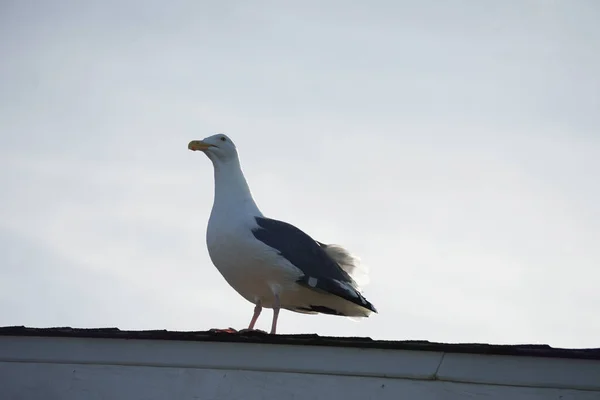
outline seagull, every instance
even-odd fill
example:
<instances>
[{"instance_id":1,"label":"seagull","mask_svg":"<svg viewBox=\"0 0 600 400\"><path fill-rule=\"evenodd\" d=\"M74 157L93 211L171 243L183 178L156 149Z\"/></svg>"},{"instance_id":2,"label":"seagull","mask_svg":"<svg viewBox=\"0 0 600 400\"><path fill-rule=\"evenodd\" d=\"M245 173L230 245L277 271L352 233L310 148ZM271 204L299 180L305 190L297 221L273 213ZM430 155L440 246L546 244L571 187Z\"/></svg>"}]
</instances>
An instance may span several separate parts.
<instances>
[{"instance_id":1,"label":"seagull","mask_svg":"<svg viewBox=\"0 0 600 400\"><path fill-rule=\"evenodd\" d=\"M241 167L236 146L230 138L223 134L216 134L201 140L194 140L189 143L188 150L201 151L212 161L214 169L214 201L207 226L206 243L211 261L231 287L256 307L247 330L253 330L263 308L274 309L270 334L276 334L279 313L281 309L308 314L326 314L356 318L367 317L377 309L362 295L358 282L359 267L357 259L341 246L321 243L291 224L267 217L260 211L252 195Z\"/></svg>"}]
</instances>

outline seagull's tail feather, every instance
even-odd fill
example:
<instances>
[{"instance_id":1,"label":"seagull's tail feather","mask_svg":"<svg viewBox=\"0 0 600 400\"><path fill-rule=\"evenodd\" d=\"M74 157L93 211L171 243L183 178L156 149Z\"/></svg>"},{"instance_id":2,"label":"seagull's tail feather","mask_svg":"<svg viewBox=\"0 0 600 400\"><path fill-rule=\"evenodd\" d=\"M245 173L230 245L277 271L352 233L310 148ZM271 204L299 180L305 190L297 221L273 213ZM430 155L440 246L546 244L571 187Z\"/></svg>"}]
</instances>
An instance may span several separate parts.
<instances>
[{"instance_id":1,"label":"seagull's tail feather","mask_svg":"<svg viewBox=\"0 0 600 400\"><path fill-rule=\"evenodd\" d=\"M332 258L352 279L355 283L354 288L360 291L360 289L369 283L369 271L368 267L361 263L359 258L353 255L347 250L340 245L332 244L325 244L318 242L317 243L321 246L328 256Z\"/></svg>"},{"instance_id":2,"label":"seagull's tail feather","mask_svg":"<svg viewBox=\"0 0 600 400\"><path fill-rule=\"evenodd\" d=\"M327 295L327 300L323 298L318 301L305 307L303 311L313 311L321 313L351 317L368 317L372 312L377 313L376 308L357 290L348 282L343 282L338 280L320 277L301 276L296 282L304 287L313 291Z\"/></svg>"}]
</instances>

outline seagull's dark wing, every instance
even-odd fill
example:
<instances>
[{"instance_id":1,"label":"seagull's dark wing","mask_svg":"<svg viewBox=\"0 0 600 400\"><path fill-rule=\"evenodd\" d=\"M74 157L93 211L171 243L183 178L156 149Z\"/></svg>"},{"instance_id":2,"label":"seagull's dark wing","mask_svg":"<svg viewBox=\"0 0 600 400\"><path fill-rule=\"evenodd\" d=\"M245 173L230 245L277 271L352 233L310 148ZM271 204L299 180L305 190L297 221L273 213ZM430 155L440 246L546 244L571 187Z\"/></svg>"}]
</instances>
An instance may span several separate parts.
<instances>
[{"instance_id":1,"label":"seagull's dark wing","mask_svg":"<svg viewBox=\"0 0 600 400\"><path fill-rule=\"evenodd\" d=\"M297 283L312 289L320 290L339 297L372 311L376 312L375 307L363 297L361 293L355 289L356 285L348 273L341 268L325 251L321 245L301 230L290 224L277 220L261 217L255 217L258 227L252 230L254 236L268 246L278 251L281 256L285 258L296 267L302 271L304 275L298 279ZM334 314L336 310L316 310L312 311Z\"/></svg>"}]
</instances>

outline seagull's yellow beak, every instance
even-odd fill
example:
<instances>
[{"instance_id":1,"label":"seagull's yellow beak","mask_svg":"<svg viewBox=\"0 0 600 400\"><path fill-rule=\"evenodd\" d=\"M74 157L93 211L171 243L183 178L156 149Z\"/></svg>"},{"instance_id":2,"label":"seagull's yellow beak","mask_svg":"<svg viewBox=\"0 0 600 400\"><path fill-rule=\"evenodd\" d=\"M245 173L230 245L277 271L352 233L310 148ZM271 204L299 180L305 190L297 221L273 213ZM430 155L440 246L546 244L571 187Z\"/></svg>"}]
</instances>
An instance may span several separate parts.
<instances>
[{"instance_id":1,"label":"seagull's yellow beak","mask_svg":"<svg viewBox=\"0 0 600 400\"><path fill-rule=\"evenodd\" d=\"M188 145L188 149L193 151L204 150L208 149L211 145L201 140L192 140Z\"/></svg>"}]
</instances>

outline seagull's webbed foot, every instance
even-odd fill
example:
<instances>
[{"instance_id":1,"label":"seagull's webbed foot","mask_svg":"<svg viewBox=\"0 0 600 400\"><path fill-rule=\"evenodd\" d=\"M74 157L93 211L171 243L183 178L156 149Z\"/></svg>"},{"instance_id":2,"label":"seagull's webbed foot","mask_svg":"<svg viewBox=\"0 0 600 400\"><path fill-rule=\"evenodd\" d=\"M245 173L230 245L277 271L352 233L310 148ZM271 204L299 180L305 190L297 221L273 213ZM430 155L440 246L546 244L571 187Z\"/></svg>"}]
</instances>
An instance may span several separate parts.
<instances>
[{"instance_id":1,"label":"seagull's webbed foot","mask_svg":"<svg viewBox=\"0 0 600 400\"><path fill-rule=\"evenodd\" d=\"M214 328L209 330L209 332L214 333L229 333L234 334L232 333L237 333L239 332L235 329L230 327L231 328L222 329Z\"/></svg>"},{"instance_id":2,"label":"seagull's webbed foot","mask_svg":"<svg viewBox=\"0 0 600 400\"><path fill-rule=\"evenodd\" d=\"M267 333L267 332L263 330L257 329L252 329L246 328L248 329L242 329L238 331L239 334L252 333L268 334Z\"/></svg>"}]
</instances>

